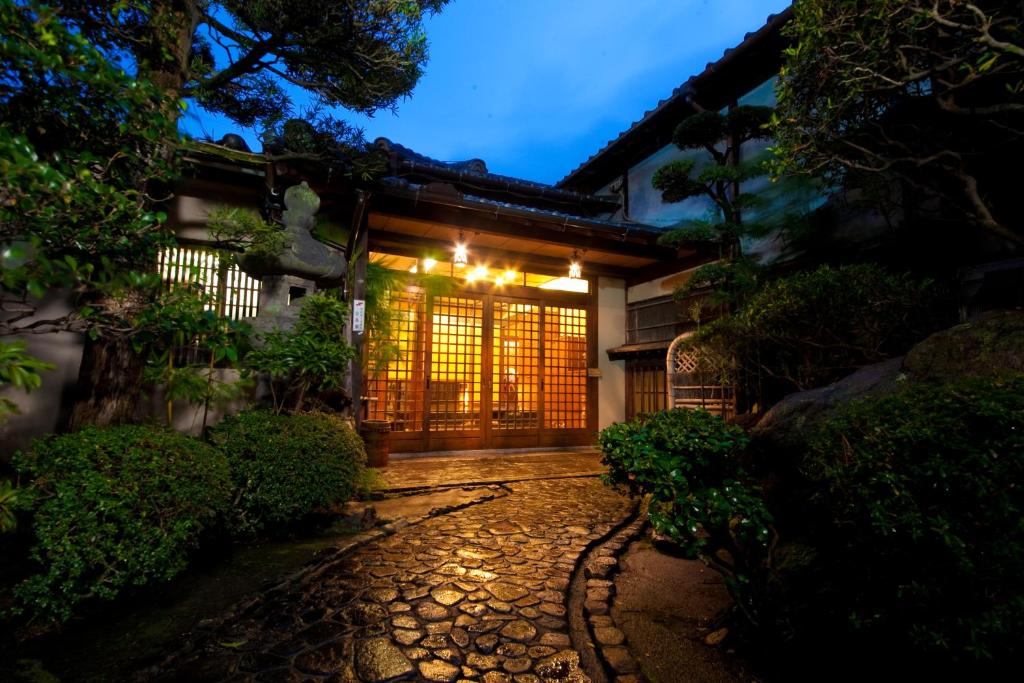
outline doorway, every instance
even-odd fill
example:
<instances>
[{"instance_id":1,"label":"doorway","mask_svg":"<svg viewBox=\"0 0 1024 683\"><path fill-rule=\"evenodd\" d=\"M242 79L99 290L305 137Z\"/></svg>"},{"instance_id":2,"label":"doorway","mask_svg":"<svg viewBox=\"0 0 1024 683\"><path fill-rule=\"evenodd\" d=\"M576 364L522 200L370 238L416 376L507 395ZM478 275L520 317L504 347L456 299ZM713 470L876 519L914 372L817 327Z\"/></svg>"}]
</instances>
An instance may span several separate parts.
<instances>
[{"instance_id":1,"label":"doorway","mask_svg":"<svg viewBox=\"0 0 1024 683\"><path fill-rule=\"evenodd\" d=\"M587 372L594 359L591 306L587 295L567 293L535 294L527 287L516 288L517 292L488 293L468 290L449 296L428 297L421 291L411 287L392 302L395 323L390 341L397 353L385 367L367 373L368 418L392 423L392 449L397 452L582 445L592 442L596 387Z\"/></svg>"}]
</instances>

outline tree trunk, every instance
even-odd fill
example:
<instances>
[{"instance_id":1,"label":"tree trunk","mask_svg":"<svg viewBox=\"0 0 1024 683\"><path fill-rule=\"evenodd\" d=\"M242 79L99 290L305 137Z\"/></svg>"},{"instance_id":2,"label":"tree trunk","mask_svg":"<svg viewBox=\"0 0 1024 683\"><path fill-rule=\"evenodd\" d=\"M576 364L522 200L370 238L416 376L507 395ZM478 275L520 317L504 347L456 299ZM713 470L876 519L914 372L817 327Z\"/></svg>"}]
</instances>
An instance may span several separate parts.
<instances>
[{"instance_id":1,"label":"tree trunk","mask_svg":"<svg viewBox=\"0 0 1024 683\"><path fill-rule=\"evenodd\" d=\"M129 338L122 335L87 340L84 347L76 392L76 400L68 425L71 430L92 424L110 425L128 422L133 418L142 383L145 355L136 353ZM187 80L192 40L199 18L195 0L176 0L165 3L155 3L149 22L148 41L137 56L146 67L139 75L167 91L166 116L177 117L179 96ZM142 292L130 291L118 299L108 298L98 303L100 307L116 312L119 318L131 322L149 302ZM154 158L170 158L175 152L173 139L154 148ZM148 178L139 178L138 183L142 191L147 190Z\"/></svg>"},{"instance_id":2,"label":"tree trunk","mask_svg":"<svg viewBox=\"0 0 1024 683\"><path fill-rule=\"evenodd\" d=\"M134 351L130 340L124 337L86 339L76 390L76 402L69 420L69 429L76 430L89 425L116 425L130 422L134 419L138 402L142 373L145 362L144 356Z\"/></svg>"}]
</instances>

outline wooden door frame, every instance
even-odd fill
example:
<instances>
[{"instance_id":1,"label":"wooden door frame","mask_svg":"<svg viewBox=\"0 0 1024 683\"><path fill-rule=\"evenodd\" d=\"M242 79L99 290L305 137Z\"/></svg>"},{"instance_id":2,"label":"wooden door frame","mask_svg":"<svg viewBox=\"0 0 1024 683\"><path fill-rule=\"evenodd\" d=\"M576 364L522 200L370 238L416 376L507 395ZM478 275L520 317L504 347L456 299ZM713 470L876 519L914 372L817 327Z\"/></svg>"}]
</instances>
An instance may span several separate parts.
<instances>
[{"instance_id":1,"label":"wooden door frame","mask_svg":"<svg viewBox=\"0 0 1024 683\"><path fill-rule=\"evenodd\" d=\"M501 448L550 447L588 445L594 443L597 422L598 378L587 375L585 383L587 419L585 427L576 429L544 428L547 402L545 335L548 308L583 308L586 312L586 368L597 368L597 283L594 279L589 293L566 292L507 284L499 289L489 284L466 284L445 297L475 299L480 301L483 308L480 359L480 428L474 432L431 432L430 427L430 409L433 387L432 366L434 339L434 296L424 296L422 325L423 343L423 416L419 431L391 432L392 450L396 452L415 452ZM538 306L538 370L537 427L524 433L503 434L493 428L494 318L495 302L500 300L516 303L528 303Z\"/></svg>"}]
</instances>

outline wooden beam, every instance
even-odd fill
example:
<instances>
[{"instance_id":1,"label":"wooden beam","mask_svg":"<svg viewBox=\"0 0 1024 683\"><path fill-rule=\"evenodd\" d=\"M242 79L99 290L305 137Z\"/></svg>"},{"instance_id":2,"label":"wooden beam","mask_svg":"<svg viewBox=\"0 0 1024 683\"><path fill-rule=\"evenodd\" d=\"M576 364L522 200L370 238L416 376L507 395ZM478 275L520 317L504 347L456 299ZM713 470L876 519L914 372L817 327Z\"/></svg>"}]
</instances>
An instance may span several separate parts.
<instances>
[{"instance_id":1,"label":"wooden beam","mask_svg":"<svg viewBox=\"0 0 1024 683\"><path fill-rule=\"evenodd\" d=\"M441 255L448 253L452 246L451 242L430 239L408 234L377 230L372 229L369 236L369 244L372 250L415 258L422 258L428 254ZM568 265L568 259L530 254L526 253L475 246L471 246L472 254L494 262L502 262L512 260L531 268L531 272L555 275L566 274ZM589 262L584 258L584 274L626 279L634 276L638 269L631 267ZM443 256L438 260L445 260Z\"/></svg>"},{"instance_id":2,"label":"wooden beam","mask_svg":"<svg viewBox=\"0 0 1024 683\"><path fill-rule=\"evenodd\" d=\"M428 199L417 200L385 194L376 194L375 208L381 212L448 225L468 231L476 231L560 244L575 248L616 253L655 260L674 259L677 254L675 249L652 243L647 240L621 239L598 230L563 224L555 218L540 214L526 218L503 213L501 207L496 207L492 210L482 207L446 205L432 202ZM458 202L458 198L452 198L452 203Z\"/></svg>"}]
</instances>

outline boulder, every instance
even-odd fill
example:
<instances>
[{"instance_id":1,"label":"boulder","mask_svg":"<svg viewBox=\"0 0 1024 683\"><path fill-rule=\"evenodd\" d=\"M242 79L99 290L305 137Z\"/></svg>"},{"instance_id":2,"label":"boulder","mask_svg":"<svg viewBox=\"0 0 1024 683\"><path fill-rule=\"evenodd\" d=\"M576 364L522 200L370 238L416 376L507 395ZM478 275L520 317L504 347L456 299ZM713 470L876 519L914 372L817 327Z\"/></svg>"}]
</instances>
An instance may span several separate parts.
<instances>
[{"instance_id":1,"label":"boulder","mask_svg":"<svg viewBox=\"0 0 1024 683\"><path fill-rule=\"evenodd\" d=\"M1024 372L1024 310L991 311L970 322L933 334L915 346L904 356L860 368L852 374L828 386L789 395L769 410L751 431L755 447L762 452L776 452L796 447L839 406L857 399L889 393L920 382L937 382L966 377L986 377L1009 371Z\"/></svg>"}]
</instances>

